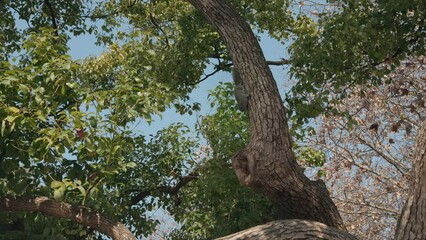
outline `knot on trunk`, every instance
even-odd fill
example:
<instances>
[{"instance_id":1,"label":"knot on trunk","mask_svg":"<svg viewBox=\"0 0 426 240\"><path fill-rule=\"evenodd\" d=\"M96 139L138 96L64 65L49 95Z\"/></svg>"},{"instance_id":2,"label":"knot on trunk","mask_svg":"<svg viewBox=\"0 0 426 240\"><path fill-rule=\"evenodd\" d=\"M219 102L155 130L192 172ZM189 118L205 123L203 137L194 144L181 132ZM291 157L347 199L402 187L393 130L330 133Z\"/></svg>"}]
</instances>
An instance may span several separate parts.
<instances>
[{"instance_id":1,"label":"knot on trunk","mask_svg":"<svg viewBox=\"0 0 426 240\"><path fill-rule=\"evenodd\" d=\"M238 152L233 156L232 161L233 167L239 180L241 185L246 186L254 186L256 182L255 172L256 168L255 165L255 161L252 155L245 149Z\"/></svg>"}]
</instances>

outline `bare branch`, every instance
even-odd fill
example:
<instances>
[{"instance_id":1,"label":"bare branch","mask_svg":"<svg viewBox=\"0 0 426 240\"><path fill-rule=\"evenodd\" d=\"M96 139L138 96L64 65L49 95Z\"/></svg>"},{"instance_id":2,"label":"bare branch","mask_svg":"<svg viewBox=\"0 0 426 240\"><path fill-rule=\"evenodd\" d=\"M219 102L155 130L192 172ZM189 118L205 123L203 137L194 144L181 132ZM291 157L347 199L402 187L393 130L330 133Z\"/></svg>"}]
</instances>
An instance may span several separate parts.
<instances>
[{"instance_id":1,"label":"bare branch","mask_svg":"<svg viewBox=\"0 0 426 240\"><path fill-rule=\"evenodd\" d=\"M358 202L350 201L338 198L333 197L333 199L334 199L341 202L345 205L348 204L360 206L368 207L376 209L381 211L386 212L395 216L399 216L400 212L393 209L386 208L385 206L381 206L372 204L367 202Z\"/></svg>"},{"instance_id":2,"label":"bare branch","mask_svg":"<svg viewBox=\"0 0 426 240\"><path fill-rule=\"evenodd\" d=\"M131 199L129 205L135 205L146 197L152 195L150 194L154 191L159 191L163 193L173 195L171 196L176 196L181 188L188 184L190 182L198 178L199 176L198 169L197 169L185 176L180 177L177 182L175 186L160 186L156 188L152 189L149 189L141 191L135 196Z\"/></svg>"},{"instance_id":3,"label":"bare branch","mask_svg":"<svg viewBox=\"0 0 426 240\"><path fill-rule=\"evenodd\" d=\"M168 39L167 35L163 29L157 22L152 13L149 14L149 15L151 23L157 28L161 31L160 32L164 34L165 41L164 39L164 41L166 45L166 48L169 48L170 47L169 43L169 39Z\"/></svg>"},{"instance_id":4,"label":"bare branch","mask_svg":"<svg viewBox=\"0 0 426 240\"><path fill-rule=\"evenodd\" d=\"M229 64L224 64L221 66L217 66L215 70L214 71L206 75L201 79L195 84L198 84L206 80L210 77L214 75L218 72L227 68L234 65L231 63ZM292 63L291 62L290 60L282 58L281 60L277 61L269 61L271 60L266 61L267 64L271 66L280 66L288 64ZM211 56L216 56L214 55L213 55Z\"/></svg>"},{"instance_id":5,"label":"bare branch","mask_svg":"<svg viewBox=\"0 0 426 240\"><path fill-rule=\"evenodd\" d=\"M374 151L385 160L390 164L394 166L401 174L406 174L410 170L401 163L395 159L388 155L387 155L374 146L363 139L357 135L356 136L360 142L367 146L372 150Z\"/></svg>"}]
</instances>

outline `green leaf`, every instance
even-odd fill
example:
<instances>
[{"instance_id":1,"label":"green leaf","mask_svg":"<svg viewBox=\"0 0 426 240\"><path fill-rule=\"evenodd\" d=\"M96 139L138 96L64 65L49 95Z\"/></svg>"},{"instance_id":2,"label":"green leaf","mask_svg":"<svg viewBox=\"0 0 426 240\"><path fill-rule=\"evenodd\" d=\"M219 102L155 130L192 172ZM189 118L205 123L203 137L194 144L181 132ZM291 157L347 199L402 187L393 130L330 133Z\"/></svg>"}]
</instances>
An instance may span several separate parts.
<instances>
[{"instance_id":1,"label":"green leaf","mask_svg":"<svg viewBox=\"0 0 426 240\"><path fill-rule=\"evenodd\" d=\"M63 186L64 185L63 182L59 181L55 181L57 180L53 181L52 180L51 187L52 188L58 188Z\"/></svg>"},{"instance_id":2,"label":"green leaf","mask_svg":"<svg viewBox=\"0 0 426 240\"><path fill-rule=\"evenodd\" d=\"M15 114L20 112L20 110L18 108L14 107L7 107L7 110L10 112L15 113Z\"/></svg>"},{"instance_id":3,"label":"green leaf","mask_svg":"<svg viewBox=\"0 0 426 240\"><path fill-rule=\"evenodd\" d=\"M79 190L83 197L86 197L86 191L84 187L80 186L78 186L77 189Z\"/></svg>"},{"instance_id":4,"label":"green leaf","mask_svg":"<svg viewBox=\"0 0 426 240\"><path fill-rule=\"evenodd\" d=\"M8 121L9 123L13 123L17 117L20 117L18 116L7 116L5 119L5 121Z\"/></svg>"},{"instance_id":5,"label":"green leaf","mask_svg":"<svg viewBox=\"0 0 426 240\"><path fill-rule=\"evenodd\" d=\"M61 200L63 198L64 194L64 190L61 188L57 188L59 189L55 189L54 192L53 196L55 200Z\"/></svg>"}]
</instances>

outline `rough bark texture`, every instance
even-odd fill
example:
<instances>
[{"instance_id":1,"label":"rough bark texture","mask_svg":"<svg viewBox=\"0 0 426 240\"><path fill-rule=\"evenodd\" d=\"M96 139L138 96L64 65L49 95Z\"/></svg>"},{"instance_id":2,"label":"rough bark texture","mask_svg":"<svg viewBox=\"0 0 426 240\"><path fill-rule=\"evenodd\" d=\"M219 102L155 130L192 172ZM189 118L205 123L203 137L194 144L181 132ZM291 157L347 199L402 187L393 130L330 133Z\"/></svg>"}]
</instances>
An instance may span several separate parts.
<instances>
[{"instance_id":1,"label":"rough bark texture","mask_svg":"<svg viewBox=\"0 0 426 240\"><path fill-rule=\"evenodd\" d=\"M298 165L291 149L291 142L284 108L275 82L257 40L249 26L244 20L226 0L187 0L201 12L220 34L232 55L234 65L239 71L245 87L249 93L249 114L251 135L250 142L247 147L236 154L233 159L233 165L241 184L254 188L262 192L280 208L282 219L299 219L314 220L344 230L345 227L337 209L332 201L326 188L322 181L314 182L305 177L302 170Z\"/></svg>"},{"instance_id":2,"label":"rough bark texture","mask_svg":"<svg viewBox=\"0 0 426 240\"><path fill-rule=\"evenodd\" d=\"M294 219L292 220L282 220L270 222L266 224L250 228L240 232L217 239L218 240L236 240L240 239L249 240L263 240L278 239L283 240L306 239L320 239L347 240L356 240L357 238L348 233L315 221L310 221Z\"/></svg>"},{"instance_id":3,"label":"rough bark texture","mask_svg":"<svg viewBox=\"0 0 426 240\"><path fill-rule=\"evenodd\" d=\"M413 185L411 186L408 198L398 222L395 238L395 240L422 240L426 239L426 121L424 121L421 128L418 132L417 138L412 172L413 172Z\"/></svg>"},{"instance_id":4,"label":"rough bark texture","mask_svg":"<svg viewBox=\"0 0 426 240\"><path fill-rule=\"evenodd\" d=\"M0 211L24 211L39 212L53 216L71 220L82 225L92 228L111 237L116 240L134 240L136 239L125 225L119 222L113 220L99 213L97 213L84 206L73 206L64 202L60 202L44 197L29 198L23 197L16 198L12 197L0 197Z\"/></svg>"}]
</instances>

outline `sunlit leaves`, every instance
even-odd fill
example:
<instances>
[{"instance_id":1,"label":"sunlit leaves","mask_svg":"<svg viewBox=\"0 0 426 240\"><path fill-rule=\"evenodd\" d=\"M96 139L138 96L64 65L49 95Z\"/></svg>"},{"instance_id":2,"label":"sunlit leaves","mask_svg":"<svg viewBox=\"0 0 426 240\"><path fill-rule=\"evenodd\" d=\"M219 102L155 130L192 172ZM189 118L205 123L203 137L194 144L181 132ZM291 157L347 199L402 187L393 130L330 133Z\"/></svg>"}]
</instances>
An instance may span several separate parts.
<instances>
[{"instance_id":1,"label":"sunlit leaves","mask_svg":"<svg viewBox=\"0 0 426 240\"><path fill-rule=\"evenodd\" d=\"M326 158L325 153L321 151L313 149L314 148L302 148L297 150L298 161L299 161L312 167L320 167L324 165Z\"/></svg>"},{"instance_id":2,"label":"sunlit leaves","mask_svg":"<svg viewBox=\"0 0 426 240\"><path fill-rule=\"evenodd\" d=\"M139 72L137 59L131 59L142 52L132 52L130 45L123 49L113 44L110 55L107 53L99 58L90 59L84 62L75 62L66 54L67 48L64 41L48 28L30 35L23 47L28 54L16 59L17 63L3 62L0 69L0 114L1 120L0 153L2 169L0 173L1 185L1 194L26 194L51 196L71 203L85 204L113 215L123 214L124 209L114 209L114 201L121 202L122 186L128 183L126 177L121 181L116 181L117 176L137 167L136 161L127 158L135 149L136 139L129 126L141 117L149 121L152 115L159 115L174 101L185 94L171 87L175 84L164 80L156 81L156 75L150 73L150 60L157 55L147 52L143 67ZM150 221L141 221L137 228L146 232L155 225ZM178 158L176 171L177 175L182 167L183 158ZM106 77L111 77L109 81L98 81ZM116 59L115 53L122 54ZM53 178L52 186L48 186ZM166 167L160 164L159 168ZM141 187L137 185L134 189Z\"/></svg>"},{"instance_id":3,"label":"sunlit leaves","mask_svg":"<svg viewBox=\"0 0 426 240\"><path fill-rule=\"evenodd\" d=\"M86 195L86 191L84 187L82 185L82 181L78 180L74 182L69 179L65 179L62 181L55 181L57 180L52 181L50 187L54 190L53 195L54 199L58 200L62 200L63 199L66 192L67 191L74 190L78 190L85 199Z\"/></svg>"},{"instance_id":4,"label":"sunlit leaves","mask_svg":"<svg viewBox=\"0 0 426 240\"><path fill-rule=\"evenodd\" d=\"M236 102L233 93L233 83L222 83L214 90L210 92L211 106L216 109L216 113L210 116L204 116L202 119L201 128L200 130L208 141L210 146L215 150L215 154L227 156L242 148L247 143L249 134L248 117L245 113L237 110ZM228 144L232 142L234 144Z\"/></svg>"}]
</instances>

